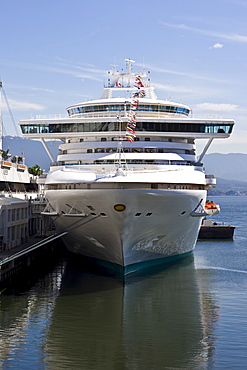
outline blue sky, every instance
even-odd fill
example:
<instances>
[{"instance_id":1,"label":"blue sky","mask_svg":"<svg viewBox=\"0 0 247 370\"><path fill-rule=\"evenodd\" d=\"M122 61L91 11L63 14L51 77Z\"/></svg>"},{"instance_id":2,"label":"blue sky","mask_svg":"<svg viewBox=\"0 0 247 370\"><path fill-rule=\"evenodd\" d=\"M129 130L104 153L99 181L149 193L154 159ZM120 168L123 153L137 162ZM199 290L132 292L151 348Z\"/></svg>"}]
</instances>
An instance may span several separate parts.
<instances>
[{"instance_id":1,"label":"blue sky","mask_svg":"<svg viewBox=\"0 0 247 370\"><path fill-rule=\"evenodd\" d=\"M194 116L231 118L237 121L231 139L214 141L209 152L234 153L247 153L247 128L246 124L247 106L247 0L177 0L129 1L119 2L108 0L104 1L64 0L0 0L0 76L15 120L28 119L37 115L65 114L68 106L86 99L95 99L100 98L106 73L114 62L121 68L125 67L124 58L130 58L136 61L135 68L137 72L144 65L151 73L151 80L156 88L156 93L160 99L169 99L189 105L193 110ZM4 134L16 135L16 131L3 101Z\"/></svg>"}]
</instances>

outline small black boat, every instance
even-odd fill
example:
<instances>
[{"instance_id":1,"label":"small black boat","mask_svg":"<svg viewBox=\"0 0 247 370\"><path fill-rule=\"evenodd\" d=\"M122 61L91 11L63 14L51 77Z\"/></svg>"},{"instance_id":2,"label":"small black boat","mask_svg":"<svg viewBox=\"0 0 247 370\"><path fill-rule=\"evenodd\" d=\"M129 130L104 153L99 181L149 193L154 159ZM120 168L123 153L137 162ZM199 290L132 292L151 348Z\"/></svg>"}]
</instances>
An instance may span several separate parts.
<instances>
[{"instance_id":1,"label":"small black boat","mask_svg":"<svg viewBox=\"0 0 247 370\"><path fill-rule=\"evenodd\" d=\"M235 228L234 226L222 224L214 222L211 220L204 220L201 226L198 237L199 240L210 239L233 239L234 232Z\"/></svg>"}]
</instances>

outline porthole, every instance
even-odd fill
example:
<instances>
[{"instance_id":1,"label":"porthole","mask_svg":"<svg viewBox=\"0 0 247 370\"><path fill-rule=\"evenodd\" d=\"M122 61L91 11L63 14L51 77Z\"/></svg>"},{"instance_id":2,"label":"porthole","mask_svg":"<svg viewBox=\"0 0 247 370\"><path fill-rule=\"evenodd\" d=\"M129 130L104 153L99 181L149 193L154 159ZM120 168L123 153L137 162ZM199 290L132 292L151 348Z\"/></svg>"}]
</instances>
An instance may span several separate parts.
<instances>
[{"instance_id":1,"label":"porthole","mask_svg":"<svg viewBox=\"0 0 247 370\"><path fill-rule=\"evenodd\" d=\"M121 212L125 210L126 208L127 207L123 204L116 204L115 206L114 204L114 209L119 212Z\"/></svg>"}]
</instances>

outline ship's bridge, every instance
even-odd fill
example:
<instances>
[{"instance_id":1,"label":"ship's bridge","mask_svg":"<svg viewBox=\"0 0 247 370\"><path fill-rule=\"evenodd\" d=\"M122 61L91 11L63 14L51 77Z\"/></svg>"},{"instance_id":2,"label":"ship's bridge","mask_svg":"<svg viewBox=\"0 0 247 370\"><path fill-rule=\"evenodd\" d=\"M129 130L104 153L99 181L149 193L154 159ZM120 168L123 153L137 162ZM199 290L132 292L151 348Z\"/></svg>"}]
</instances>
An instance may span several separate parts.
<instances>
[{"instance_id":1,"label":"ship's bridge","mask_svg":"<svg viewBox=\"0 0 247 370\"><path fill-rule=\"evenodd\" d=\"M118 99L102 99L73 105L67 108L68 114L67 118L50 117L38 116L34 119L28 120L23 120L19 122L24 137L31 138L58 138L62 139L69 136L89 135L95 136L105 134L111 139L111 134L116 137L116 132L125 131L132 102L118 97ZM142 135L159 136L183 136L196 138L227 137L231 134L234 123L234 120L216 119L197 119L189 116L190 110L188 106L163 100L141 99L135 114L137 119L136 128L136 135L141 137Z\"/></svg>"},{"instance_id":2,"label":"ship's bridge","mask_svg":"<svg viewBox=\"0 0 247 370\"><path fill-rule=\"evenodd\" d=\"M40 118L28 120L23 120L19 123L24 137L37 139L42 138L53 139L60 138L77 136L87 134L87 136L100 136L105 135L109 137L115 136L121 130L124 136L126 127L127 117L122 116L122 131L119 122L116 118L105 117L89 118L72 118L62 119ZM219 119L205 120L188 118L186 119L144 117L138 116L138 120L136 128L136 135L140 137L144 135L147 136L170 136L175 137L184 136L197 139L201 138L205 139L213 137L224 138L228 137L231 133L234 124L234 120L223 120Z\"/></svg>"}]
</instances>

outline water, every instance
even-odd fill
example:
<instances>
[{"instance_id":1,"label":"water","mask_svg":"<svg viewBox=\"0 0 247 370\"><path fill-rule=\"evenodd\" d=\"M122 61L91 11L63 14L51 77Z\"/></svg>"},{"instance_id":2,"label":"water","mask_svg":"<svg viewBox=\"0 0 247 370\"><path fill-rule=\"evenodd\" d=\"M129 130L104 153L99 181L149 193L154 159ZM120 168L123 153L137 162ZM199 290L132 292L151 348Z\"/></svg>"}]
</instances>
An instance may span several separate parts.
<instances>
[{"instance_id":1,"label":"water","mask_svg":"<svg viewBox=\"0 0 247 370\"><path fill-rule=\"evenodd\" d=\"M199 241L193 256L173 265L151 272L146 276L141 274L129 277L124 285L120 280L80 270L73 262L61 262L50 272L34 281L29 288L23 286L14 292L5 292L0 298L0 369L83 369L87 370L94 369L120 370L131 369L247 369L247 232L246 228L247 210L247 197L211 197L214 201L221 205L221 213L213 219L236 226L234 241Z\"/></svg>"}]
</instances>

